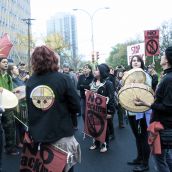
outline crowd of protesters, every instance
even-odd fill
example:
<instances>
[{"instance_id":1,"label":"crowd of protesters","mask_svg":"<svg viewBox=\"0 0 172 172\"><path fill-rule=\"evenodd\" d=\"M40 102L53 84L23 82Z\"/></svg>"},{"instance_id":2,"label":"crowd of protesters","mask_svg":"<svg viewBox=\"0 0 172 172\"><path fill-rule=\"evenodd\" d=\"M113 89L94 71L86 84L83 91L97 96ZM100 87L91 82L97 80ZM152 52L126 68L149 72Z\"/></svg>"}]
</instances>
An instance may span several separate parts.
<instances>
[{"instance_id":1,"label":"crowd of protesters","mask_svg":"<svg viewBox=\"0 0 172 172\"><path fill-rule=\"evenodd\" d=\"M125 120L128 120L133 134L135 138L137 154L135 159L127 162L128 165L134 165L133 172L140 172L149 170L149 159L151 152L148 142L148 134L147 130L151 122L160 122L164 129L172 129L172 79L171 75L172 65L172 47L167 48L164 54L161 58L161 65L164 71L162 78L158 81L158 75L155 70L155 66L151 64L146 68L142 59L140 56L132 56L130 64L130 68L142 68L151 81L150 85L155 92L155 103L149 104L141 99L137 99L135 103L138 106L148 106L149 110L143 113L137 113L128 111L121 106L118 99L118 93L123 85L122 80L124 74L126 70L122 65L115 68L104 63L97 65L93 68L90 64L86 64L76 72L70 69L70 65L67 63L62 64L60 71L58 65L58 57L52 50L45 46L36 47L31 57L32 71L31 75L26 69L27 65L21 61L18 65L12 64L8 65L8 58L0 58L0 87L4 88L12 92L16 88L22 86L26 86L26 97L19 101L17 108L8 109L4 111L3 107L0 108L2 114L1 118L0 145L0 154L2 157L3 145L5 142L5 152L9 155L19 155L19 148L23 147L24 135L27 131L35 145L46 144L51 144L55 146L60 146L64 149L74 154L75 158L70 165L66 165L63 171L74 172L73 165L80 161L80 147L74 136L74 131L78 129L77 116L81 116L84 124L86 117L86 91L89 90L95 93L99 94L108 98L106 118L107 122L107 126L105 142L103 143L93 138L93 143L88 149L93 150L99 148L101 153L109 152L109 142L115 139L114 122L114 115L118 115L118 125L120 129L125 128ZM172 172L172 156L171 148L162 147L162 153L154 156L156 167L159 172ZM49 95L49 104L41 104L42 102L35 101L34 97L39 91L47 88ZM21 112L26 117L24 122L29 128L26 129L14 116L20 118ZM5 137L5 141L3 141L3 132ZM1 157L0 162L3 161Z\"/></svg>"}]
</instances>

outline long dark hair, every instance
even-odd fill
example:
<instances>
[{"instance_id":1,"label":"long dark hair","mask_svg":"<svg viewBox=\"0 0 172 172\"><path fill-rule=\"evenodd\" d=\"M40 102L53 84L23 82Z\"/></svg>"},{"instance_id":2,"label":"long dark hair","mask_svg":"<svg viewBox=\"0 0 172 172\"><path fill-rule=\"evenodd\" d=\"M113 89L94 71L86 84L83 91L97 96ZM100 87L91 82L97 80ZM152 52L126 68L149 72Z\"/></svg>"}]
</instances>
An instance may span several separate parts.
<instances>
[{"instance_id":1,"label":"long dark hair","mask_svg":"<svg viewBox=\"0 0 172 172\"><path fill-rule=\"evenodd\" d=\"M135 56L132 56L130 63L130 68L132 69L133 68L132 65L133 58L136 57L139 62L141 62L141 67L144 71L145 68L143 60L141 57L142 56L137 55L133 55Z\"/></svg>"},{"instance_id":2,"label":"long dark hair","mask_svg":"<svg viewBox=\"0 0 172 172\"><path fill-rule=\"evenodd\" d=\"M51 49L46 46L39 46L41 47L36 47L32 55L31 60L33 72L40 75L45 73L47 72L51 72L58 71L58 60L59 56L54 53Z\"/></svg>"}]
</instances>

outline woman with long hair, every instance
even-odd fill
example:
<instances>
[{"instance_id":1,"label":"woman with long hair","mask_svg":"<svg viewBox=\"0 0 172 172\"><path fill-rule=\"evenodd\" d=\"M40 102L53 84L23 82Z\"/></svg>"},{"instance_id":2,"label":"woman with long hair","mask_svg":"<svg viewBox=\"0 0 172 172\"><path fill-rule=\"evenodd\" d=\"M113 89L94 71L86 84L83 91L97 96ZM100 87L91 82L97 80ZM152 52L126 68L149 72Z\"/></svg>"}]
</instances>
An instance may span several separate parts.
<instances>
[{"instance_id":1,"label":"woman with long hair","mask_svg":"<svg viewBox=\"0 0 172 172\"><path fill-rule=\"evenodd\" d=\"M133 160L128 162L128 165L138 165L132 170L135 172L141 172L145 171L149 169L149 161L150 149L147 141L148 137L147 128L147 123L150 123L147 121L148 117L147 116L148 114L150 119L150 114L149 110L148 113L144 112L145 113L135 113L127 111L130 126L135 137L136 143L137 153L137 157ZM136 55L131 58L130 65L131 69L133 69L140 68L144 70L144 63L141 57L137 55ZM137 116L142 116L138 118Z\"/></svg>"},{"instance_id":2,"label":"woman with long hair","mask_svg":"<svg viewBox=\"0 0 172 172\"><path fill-rule=\"evenodd\" d=\"M108 97L109 100L107 106L107 114L105 114L105 115L107 119L107 126L106 137L105 142L101 144L98 140L93 140L93 145L91 145L90 150L94 150L95 149L100 148L100 152L104 153L105 152L108 150L109 144L109 134L110 136L109 129L109 124L111 121L115 112L114 92L113 84L112 83L108 78L110 69L109 69L108 65L104 64L100 64L99 66L98 64L94 72L94 79L90 85L90 89L91 91L99 94L103 96Z\"/></svg>"}]
</instances>

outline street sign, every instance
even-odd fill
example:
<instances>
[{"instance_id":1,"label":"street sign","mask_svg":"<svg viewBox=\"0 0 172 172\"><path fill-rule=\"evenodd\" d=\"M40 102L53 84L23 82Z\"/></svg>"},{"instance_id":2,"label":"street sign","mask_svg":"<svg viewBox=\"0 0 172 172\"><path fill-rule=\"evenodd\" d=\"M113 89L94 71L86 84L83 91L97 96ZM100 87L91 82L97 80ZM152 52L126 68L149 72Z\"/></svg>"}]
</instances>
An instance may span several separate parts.
<instances>
[{"instance_id":1,"label":"street sign","mask_svg":"<svg viewBox=\"0 0 172 172\"><path fill-rule=\"evenodd\" d=\"M128 66L130 63L130 59L131 61L132 56L137 55L139 55L143 60L145 63L145 48L144 43L138 43L140 44L136 44L129 46L127 46L127 56Z\"/></svg>"},{"instance_id":2,"label":"street sign","mask_svg":"<svg viewBox=\"0 0 172 172\"><path fill-rule=\"evenodd\" d=\"M148 31L144 31L145 43L145 55L148 56L152 56L159 55L160 52L159 47L159 30L146 30Z\"/></svg>"}]
</instances>

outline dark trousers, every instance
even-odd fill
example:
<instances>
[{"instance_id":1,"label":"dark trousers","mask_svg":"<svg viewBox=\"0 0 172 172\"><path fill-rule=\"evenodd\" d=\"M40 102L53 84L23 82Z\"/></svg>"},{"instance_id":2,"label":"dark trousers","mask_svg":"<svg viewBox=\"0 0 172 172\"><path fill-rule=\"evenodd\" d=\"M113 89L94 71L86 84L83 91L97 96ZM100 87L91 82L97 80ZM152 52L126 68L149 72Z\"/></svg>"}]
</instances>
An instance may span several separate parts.
<instances>
[{"instance_id":1,"label":"dark trousers","mask_svg":"<svg viewBox=\"0 0 172 172\"><path fill-rule=\"evenodd\" d=\"M72 166L68 172L74 172L74 167ZM63 170L63 172L64 172L64 171Z\"/></svg>"},{"instance_id":2,"label":"dark trousers","mask_svg":"<svg viewBox=\"0 0 172 172\"><path fill-rule=\"evenodd\" d=\"M135 116L128 116L129 121L131 128L136 140L137 154L137 159L141 160L143 163L144 164L148 165L150 153L150 148L148 144L148 139L147 126L145 117L141 119L138 120L137 121Z\"/></svg>"},{"instance_id":3,"label":"dark trousers","mask_svg":"<svg viewBox=\"0 0 172 172\"><path fill-rule=\"evenodd\" d=\"M108 119L108 123L109 135L114 136L115 136L114 127L113 120L113 116L112 118Z\"/></svg>"},{"instance_id":4,"label":"dark trousers","mask_svg":"<svg viewBox=\"0 0 172 172\"><path fill-rule=\"evenodd\" d=\"M155 162L156 167L158 171L159 172L172 172L172 150L170 149L162 149L162 153L161 154L153 155Z\"/></svg>"},{"instance_id":5,"label":"dark trousers","mask_svg":"<svg viewBox=\"0 0 172 172\"><path fill-rule=\"evenodd\" d=\"M119 127L124 125L124 119L125 111L123 107L122 109L122 107L119 103L118 105L117 111L118 117L118 123Z\"/></svg>"},{"instance_id":6,"label":"dark trousers","mask_svg":"<svg viewBox=\"0 0 172 172\"><path fill-rule=\"evenodd\" d=\"M2 131L1 119L0 119L0 171L2 167L2 151L3 151L3 131ZM1 118L1 117L0 117Z\"/></svg>"},{"instance_id":7,"label":"dark trousers","mask_svg":"<svg viewBox=\"0 0 172 172\"><path fill-rule=\"evenodd\" d=\"M84 122L85 120L85 114L86 104L86 100L83 98L81 98L80 103L81 109L81 113L83 120Z\"/></svg>"},{"instance_id":8,"label":"dark trousers","mask_svg":"<svg viewBox=\"0 0 172 172\"><path fill-rule=\"evenodd\" d=\"M78 125L77 118L77 114L71 114L71 116L73 127L77 127Z\"/></svg>"},{"instance_id":9,"label":"dark trousers","mask_svg":"<svg viewBox=\"0 0 172 172\"><path fill-rule=\"evenodd\" d=\"M5 143L6 143L5 147L7 151L13 149L16 145L16 139L15 134L16 130L14 120L14 109L9 109L5 111L2 115L1 122L2 120L2 126L4 130L5 138Z\"/></svg>"}]
</instances>

